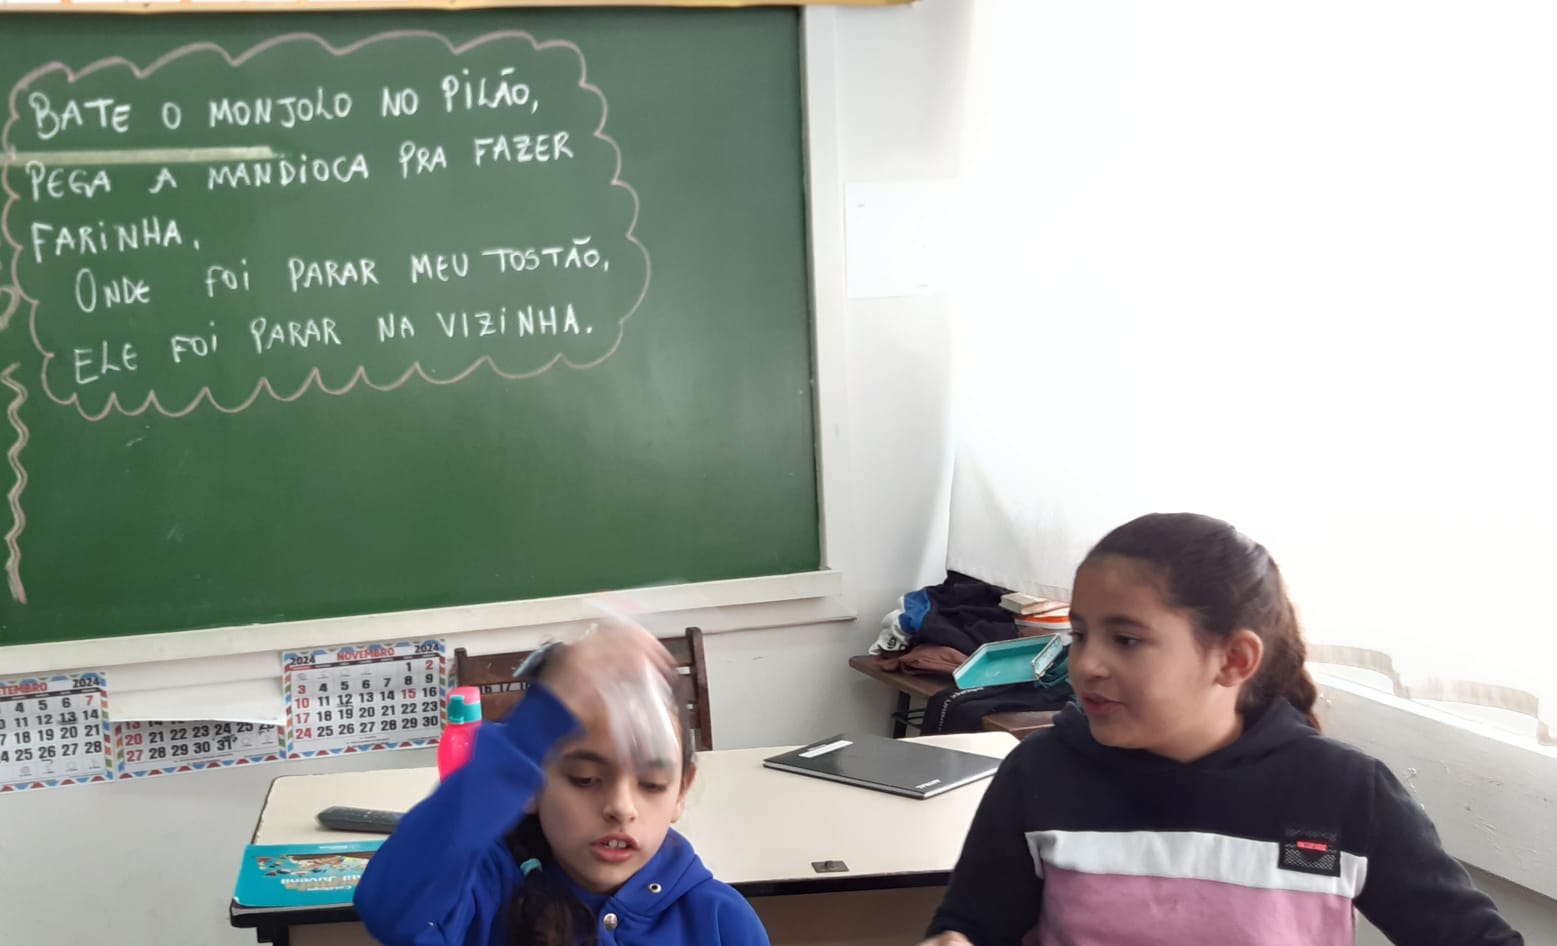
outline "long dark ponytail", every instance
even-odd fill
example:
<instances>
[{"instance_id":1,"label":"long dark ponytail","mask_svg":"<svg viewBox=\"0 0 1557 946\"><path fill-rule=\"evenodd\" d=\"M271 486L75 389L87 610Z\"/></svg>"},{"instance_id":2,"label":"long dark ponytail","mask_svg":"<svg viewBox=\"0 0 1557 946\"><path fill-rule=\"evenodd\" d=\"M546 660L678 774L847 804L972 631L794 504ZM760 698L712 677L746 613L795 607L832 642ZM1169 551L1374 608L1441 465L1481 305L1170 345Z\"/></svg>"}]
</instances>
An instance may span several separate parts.
<instances>
[{"instance_id":1,"label":"long dark ponytail","mask_svg":"<svg viewBox=\"0 0 1557 946\"><path fill-rule=\"evenodd\" d=\"M537 814L526 815L508 837L508 848L524 874L509 906L509 946L594 946L597 941L593 915L567 888L556 875L557 867Z\"/></svg>"},{"instance_id":2,"label":"long dark ponytail","mask_svg":"<svg viewBox=\"0 0 1557 946\"><path fill-rule=\"evenodd\" d=\"M1223 640L1242 628L1258 634L1265 648L1261 666L1240 694L1239 710L1247 716L1259 716L1280 697L1292 704L1316 730L1320 727L1314 713L1318 690L1305 668L1306 650L1297 616L1276 562L1265 548L1222 520L1198 514L1148 514L1118 527L1102 539L1087 556L1089 561L1114 554L1148 563L1162 574L1169 603L1194 613L1198 631L1208 639Z\"/></svg>"}]
</instances>

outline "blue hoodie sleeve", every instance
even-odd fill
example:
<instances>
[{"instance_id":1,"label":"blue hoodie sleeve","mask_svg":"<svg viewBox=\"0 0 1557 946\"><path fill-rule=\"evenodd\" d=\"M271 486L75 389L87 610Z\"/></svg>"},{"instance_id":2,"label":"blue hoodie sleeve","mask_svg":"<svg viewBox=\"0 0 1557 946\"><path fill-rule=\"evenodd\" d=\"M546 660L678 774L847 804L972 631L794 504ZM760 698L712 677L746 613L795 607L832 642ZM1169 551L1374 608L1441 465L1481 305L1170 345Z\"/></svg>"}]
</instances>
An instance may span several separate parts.
<instances>
[{"instance_id":1,"label":"blue hoodie sleeve","mask_svg":"<svg viewBox=\"0 0 1557 946\"><path fill-rule=\"evenodd\" d=\"M710 884L718 889L714 907L717 924L719 946L770 946L769 937L761 920L749 902L730 886L713 880Z\"/></svg>"},{"instance_id":2,"label":"blue hoodie sleeve","mask_svg":"<svg viewBox=\"0 0 1557 946\"><path fill-rule=\"evenodd\" d=\"M576 719L548 690L532 687L506 722L482 725L470 760L407 814L371 860L355 892L354 903L369 932L384 946L479 946L489 941L521 876L504 841L542 785L544 763L555 746L579 727Z\"/></svg>"}]
</instances>

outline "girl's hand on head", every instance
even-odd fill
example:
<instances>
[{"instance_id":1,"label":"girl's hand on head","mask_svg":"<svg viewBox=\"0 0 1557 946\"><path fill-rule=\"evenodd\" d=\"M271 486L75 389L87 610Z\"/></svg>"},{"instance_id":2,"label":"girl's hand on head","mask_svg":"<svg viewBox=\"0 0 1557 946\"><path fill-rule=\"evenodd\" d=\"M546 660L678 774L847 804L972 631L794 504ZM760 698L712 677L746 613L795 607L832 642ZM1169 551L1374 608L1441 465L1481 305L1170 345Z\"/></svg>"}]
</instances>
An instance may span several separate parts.
<instances>
[{"instance_id":1,"label":"girl's hand on head","mask_svg":"<svg viewBox=\"0 0 1557 946\"><path fill-rule=\"evenodd\" d=\"M924 940L917 946L972 946L971 942L960 933L953 931L947 931L929 939Z\"/></svg>"},{"instance_id":2,"label":"girl's hand on head","mask_svg":"<svg viewBox=\"0 0 1557 946\"><path fill-rule=\"evenodd\" d=\"M549 655L539 680L580 720L593 719L606 710L600 691L614 682L628 681L641 677L646 667L664 674L674 674L674 661L661 643L642 627L625 621L614 621Z\"/></svg>"}]
</instances>

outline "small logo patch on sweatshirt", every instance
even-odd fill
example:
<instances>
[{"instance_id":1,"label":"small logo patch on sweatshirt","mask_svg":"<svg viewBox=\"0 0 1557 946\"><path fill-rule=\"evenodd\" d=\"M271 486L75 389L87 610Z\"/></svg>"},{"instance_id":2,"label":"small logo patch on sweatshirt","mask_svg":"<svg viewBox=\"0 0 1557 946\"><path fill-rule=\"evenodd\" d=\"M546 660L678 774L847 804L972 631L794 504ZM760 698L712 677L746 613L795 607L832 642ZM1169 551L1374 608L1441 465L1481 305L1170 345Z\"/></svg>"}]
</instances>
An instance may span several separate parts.
<instances>
[{"instance_id":1,"label":"small logo patch on sweatshirt","mask_svg":"<svg viewBox=\"0 0 1557 946\"><path fill-rule=\"evenodd\" d=\"M1281 844L1278 865L1281 869L1332 877L1340 877L1341 852L1334 838L1312 833L1288 832L1288 840Z\"/></svg>"}]
</instances>

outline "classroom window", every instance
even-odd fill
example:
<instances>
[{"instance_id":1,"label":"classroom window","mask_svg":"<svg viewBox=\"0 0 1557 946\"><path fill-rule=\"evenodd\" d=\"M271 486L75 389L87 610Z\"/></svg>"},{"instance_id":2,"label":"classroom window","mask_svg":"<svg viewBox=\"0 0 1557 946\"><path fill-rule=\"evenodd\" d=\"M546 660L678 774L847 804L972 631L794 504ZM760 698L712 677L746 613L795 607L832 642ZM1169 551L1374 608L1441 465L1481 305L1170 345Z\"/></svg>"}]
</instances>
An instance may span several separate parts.
<instances>
[{"instance_id":1,"label":"classroom window","mask_svg":"<svg viewBox=\"0 0 1557 946\"><path fill-rule=\"evenodd\" d=\"M1080 556L1111 527L1146 511L1192 510L1225 517L1270 548L1286 572L1316 657L1370 669L1358 672L1405 696L1438 701L1548 744L1557 733L1557 617L1548 591L1557 563L1557 452L1550 444L1557 375L1550 365L1557 251L1557 125L1532 118L1557 108L1557 10L1527 4L1495 18L1467 7L1374 0L1341 6L1129 5L1128 15L1083 4L986 3L977 10L971 54L964 173L963 275L954 308L958 438L949 565L992 581L1064 596Z\"/></svg>"}]
</instances>

